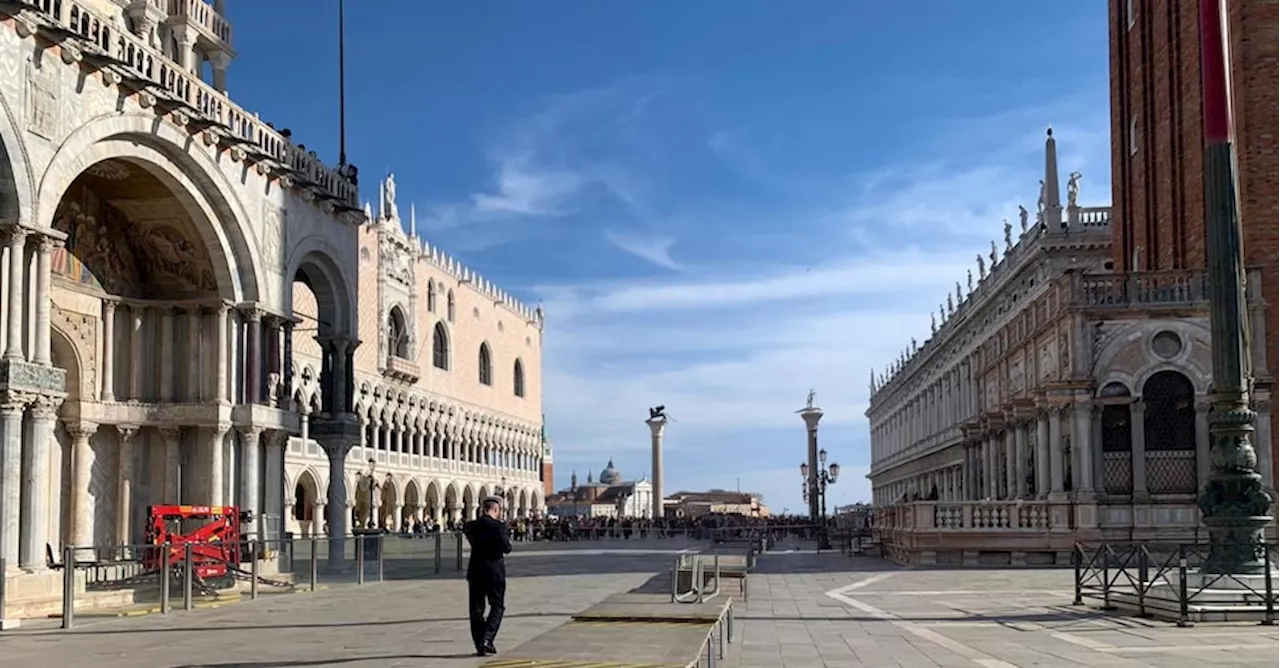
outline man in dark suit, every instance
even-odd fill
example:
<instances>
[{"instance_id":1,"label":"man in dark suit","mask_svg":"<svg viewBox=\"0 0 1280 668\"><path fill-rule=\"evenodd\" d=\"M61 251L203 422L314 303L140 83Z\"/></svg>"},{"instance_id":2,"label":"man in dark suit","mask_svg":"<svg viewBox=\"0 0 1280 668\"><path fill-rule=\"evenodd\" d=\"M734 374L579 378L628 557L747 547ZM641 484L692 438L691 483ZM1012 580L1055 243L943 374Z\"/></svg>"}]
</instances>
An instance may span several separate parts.
<instances>
[{"instance_id":1,"label":"man in dark suit","mask_svg":"<svg viewBox=\"0 0 1280 668\"><path fill-rule=\"evenodd\" d=\"M513 550L506 524L499 519L503 500L492 496L484 499L482 516L466 524L463 531L472 549L467 574L471 633L478 657L497 653L493 643L500 626L505 609L506 570L504 556ZM489 608L489 615L485 617L486 601Z\"/></svg>"}]
</instances>

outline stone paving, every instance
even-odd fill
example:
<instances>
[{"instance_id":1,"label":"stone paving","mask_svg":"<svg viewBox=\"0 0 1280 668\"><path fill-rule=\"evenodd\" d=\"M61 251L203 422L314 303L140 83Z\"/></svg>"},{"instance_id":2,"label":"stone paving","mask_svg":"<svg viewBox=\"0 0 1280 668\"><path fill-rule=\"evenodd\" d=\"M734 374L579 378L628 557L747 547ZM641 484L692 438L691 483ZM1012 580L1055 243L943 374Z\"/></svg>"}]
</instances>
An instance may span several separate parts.
<instances>
[{"instance_id":1,"label":"stone paving","mask_svg":"<svg viewBox=\"0 0 1280 668\"><path fill-rule=\"evenodd\" d=\"M64 632L51 627L57 622L26 622L23 629L0 636L0 668L46 666L109 668L269 668L328 666L354 668L438 666L472 668L485 662L473 656L467 623L465 583L456 575L452 578L389 582L364 586L338 585L310 594L270 597L217 608L126 618L82 618L75 629ZM520 544L509 562L508 614L496 644L504 652L570 620L571 616L617 592L637 588L671 563L676 553L689 543L670 541L631 541ZM647 554L635 550L647 548L664 552Z\"/></svg>"},{"instance_id":2,"label":"stone paving","mask_svg":"<svg viewBox=\"0 0 1280 668\"><path fill-rule=\"evenodd\" d=\"M751 577L750 600L736 602L737 640L719 665L740 668L964 667L995 668L1102 666L1118 668L1200 666L1257 667L1278 665L1277 629L1252 625L1204 625L1183 630L1162 622L1113 616L1071 606L1070 570L905 570L873 558L796 552L763 555ZM313 594L269 597L218 608L123 619L84 619L73 632L28 627L0 637L0 667L58 666L104 668L232 668L455 666L476 668L488 662L471 656L465 614L465 584L455 577L354 586L337 584ZM637 588L670 565L675 554L692 543L634 540L522 545L510 561L509 615L497 643L503 657L519 657L520 646L569 621L572 616L617 593ZM616 626L617 642L666 643L653 633L628 632Z\"/></svg>"},{"instance_id":3,"label":"stone paving","mask_svg":"<svg viewBox=\"0 0 1280 668\"><path fill-rule=\"evenodd\" d=\"M1020 668L1027 666L1190 667L1194 666L1275 667L1278 660L1278 629L1250 624L1201 626L1183 629L1163 622L1108 615L1072 604L1072 572L1068 570L932 570L902 569L877 559L799 553L762 555L751 581L751 599L738 607L739 641L731 646L724 665L736 668L810 668L975 666L985 668Z\"/></svg>"}]
</instances>

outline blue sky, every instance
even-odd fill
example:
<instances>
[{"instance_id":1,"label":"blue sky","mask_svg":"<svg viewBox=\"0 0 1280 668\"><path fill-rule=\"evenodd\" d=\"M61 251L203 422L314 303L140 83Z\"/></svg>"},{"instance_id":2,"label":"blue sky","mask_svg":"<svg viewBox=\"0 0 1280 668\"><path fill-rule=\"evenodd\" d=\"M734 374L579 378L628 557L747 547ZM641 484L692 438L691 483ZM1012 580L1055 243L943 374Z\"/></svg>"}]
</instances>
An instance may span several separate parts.
<instances>
[{"instance_id":1,"label":"blue sky","mask_svg":"<svg viewBox=\"0 0 1280 668\"><path fill-rule=\"evenodd\" d=\"M801 508L798 464L804 457L804 425L794 413L812 386L825 413L820 442L846 470L828 498L832 504L868 498L867 380L912 338L926 338L931 315L1022 204L1035 210L1045 125L1054 126L1063 173L1083 171L1082 205L1109 203L1106 3L920 0L909 2L687 0L519 2L380 2L348 1L348 156L361 170L364 199L375 199L377 178L395 171L401 207L415 204L422 234L516 295L547 310L544 401L562 487L573 469L598 472L611 456L628 478L648 473L646 407L663 402L676 421L667 430L666 489L720 487L759 491L774 510ZM229 78L234 98L335 163L337 153L336 0L229 1L240 55Z\"/></svg>"}]
</instances>

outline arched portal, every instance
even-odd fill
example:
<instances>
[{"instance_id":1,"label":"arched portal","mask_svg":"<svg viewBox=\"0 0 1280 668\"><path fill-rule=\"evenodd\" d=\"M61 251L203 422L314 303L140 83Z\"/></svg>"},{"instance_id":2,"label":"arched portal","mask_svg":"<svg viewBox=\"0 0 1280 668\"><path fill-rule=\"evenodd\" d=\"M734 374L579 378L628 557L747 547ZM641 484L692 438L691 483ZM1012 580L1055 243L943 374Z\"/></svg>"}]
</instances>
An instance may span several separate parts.
<instances>
[{"instance_id":1,"label":"arched portal","mask_svg":"<svg viewBox=\"0 0 1280 668\"><path fill-rule=\"evenodd\" d=\"M294 491L293 519L297 522L298 528L303 536L319 536L323 535L324 518L316 516L316 504L321 494L319 482L310 470L305 470L299 476Z\"/></svg>"},{"instance_id":2,"label":"arched portal","mask_svg":"<svg viewBox=\"0 0 1280 668\"><path fill-rule=\"evenodd\" d=\"M442 519L442 501L438 481L431 480L427 485L425 493L424 506L424 519L431 518L429 519L438 520Z\"/></svg>"},{"instance_id":3,"label":"arched portal","mask_svg":"<svg viewBox=\"0 0 1280 668\"><path fill-rule=\"evenodd\" d=\"M477 505L477 500L475 490L468 484L464 489L462 496L462 505L461 510L463 514L463 519L473 519L467 515L473 515Z\"/></svg>"},{"instance_id":4,"label":"arched portal","mask_svg":"<svg viewBox=\"0 0 1280 668\"><path fill-rule=\"evenodd\" d=\"M392 474L387 474L381 482L381 500L377 527L394 531L398 529L396 513L400 505L400 494L397 482Z\"/></svg>"},{"instance_id":5,"label":"arched portal","mask_svg":"<svg viewBox=\"0 0 1280 668\"><path fill-rule=\"evenodd\" d=\"M529 495L527 489L521 489L519 492L518 501L516 509L519 516L523 517L529 515Z\"/></svg>"},{"instance_id":6,"label":"arched portal","mask_svg":"<svg viewBox=\"0 0 1280 668\"><path fill-rule=\"evenodd\" d=\"M455 521L458 517L458 513L461 506L461 500L458 488L456 484L450 483L445 491L444 502L444 509L445 513L444 518L445 522Z\"/></svg>"},{"instance_id":7,"label":"arched portal","mask_svg":"<svg viewBox=\"0 0 1280 668\"><path fill-rule=\"evenodd\" d=\"M1195 390L1190 380L1182 373L1172 370L1163 370L1152 375L1143 385L1143 434L1147 473L1147 489L1152 494L1195 493L1197 487Z\"/></svg>"},{"instance_id":8,"label":"arched portal","mask_svg":"<svg viewBox=\"0 0 1280 668\"><path fill-rule=\"evenodd\" d=\"M416 479L410 479L406 485L404 507L398 521L397 530L405 530L406 528L411 531L419 511L422 505L422 494Z\"/></svg>"}]
</instances>

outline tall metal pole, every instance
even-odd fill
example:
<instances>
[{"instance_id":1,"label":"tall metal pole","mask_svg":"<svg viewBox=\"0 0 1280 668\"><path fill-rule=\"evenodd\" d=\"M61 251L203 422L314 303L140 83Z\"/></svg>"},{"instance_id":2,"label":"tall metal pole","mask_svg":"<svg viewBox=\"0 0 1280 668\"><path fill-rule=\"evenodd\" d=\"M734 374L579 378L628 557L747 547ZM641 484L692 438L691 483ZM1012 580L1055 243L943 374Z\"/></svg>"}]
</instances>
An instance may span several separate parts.
<instances>
[{"instance_id":1,"label":"tall metal pole","mask_svg":"<svg viewBox=\"0 0 1280 668\"><path fill-rule=\"evenodd\" d=\"M1272 501L1257 470L1258 457L1251 443L1256 415L1251 409L1248 392L1248 351L1241 232L1238 220L1231 136L1231 118L1227 84L1225 24L1222 0L1201 0L1201 62L1203 79L1205 223L1212 340L1213 392L1209 424L1211 440L1210 475L1198 501L1211 545L1201 572L1210 573L1255 574L1265 572L1264 533Z\"/></svg>"},{"instance_id":2,"label":"tall metal pole","mask_svg":"<svg viewBox=\"0 0 1280 668\"><path fill-rule=\"evenodd\" d=\"M339 43L338 60L339 66L338 80L339 84L339 166L347 165L346 148L345 114L345 0L338 0L338 17L339 25L338 29Z\"/></svg>"}]
</instances>

